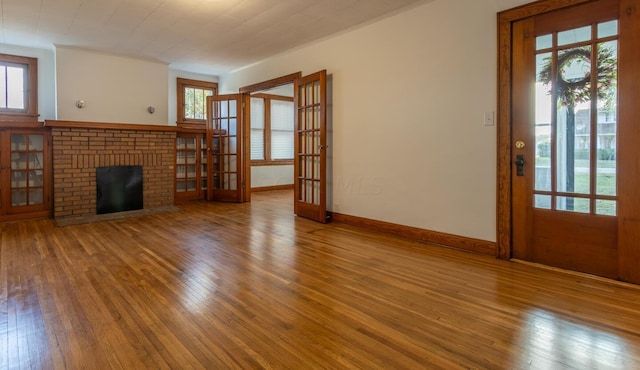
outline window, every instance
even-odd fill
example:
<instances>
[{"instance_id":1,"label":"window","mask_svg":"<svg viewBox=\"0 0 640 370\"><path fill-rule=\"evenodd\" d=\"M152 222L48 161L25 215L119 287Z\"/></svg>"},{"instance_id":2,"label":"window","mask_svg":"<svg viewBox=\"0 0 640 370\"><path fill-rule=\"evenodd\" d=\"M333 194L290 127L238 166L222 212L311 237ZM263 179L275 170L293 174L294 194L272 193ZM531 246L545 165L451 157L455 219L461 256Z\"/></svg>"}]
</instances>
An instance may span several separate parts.
<instances>
[{"instance_id":1,"label":"window","mask_svg":"<svg viewBox=\"0 0 640 370\"><path fill-rule=\"evenodd\" d=\"M11 55L0 54L0 119L6 120L33 121L37 121L37 59Z\"/></svg>"},{"instance_id":2,"label":"window","mask_svg":"<svg viewBox=\"0 0 640 370\"><path fill-rule=\"evenodd\" d=\"M290 164L294 157L294 116L293 99L288 97L262 94L256 94L251 97L251 159L254 164Z\"/></svg>"},{"instance_id":3,"label":"window","mask_svg":"<svg viewBox=\"0 0 640 370\"><path fill-rule=\"evenodd\" d=\"M217 83L202 81L177 78L177 123L180 125L187 125L189 124L204 125L207 119L206 102L206 96L217 95Z\"/></svg>"}]
</instances>

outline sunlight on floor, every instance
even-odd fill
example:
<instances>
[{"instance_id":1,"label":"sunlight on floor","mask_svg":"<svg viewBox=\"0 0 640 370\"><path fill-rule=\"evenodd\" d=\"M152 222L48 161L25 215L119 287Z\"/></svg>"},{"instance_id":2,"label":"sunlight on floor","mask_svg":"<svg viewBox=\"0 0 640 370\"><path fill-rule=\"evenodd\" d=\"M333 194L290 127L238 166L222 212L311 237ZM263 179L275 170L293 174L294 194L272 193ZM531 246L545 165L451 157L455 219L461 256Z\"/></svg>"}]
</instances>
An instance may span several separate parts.
<instances>
[{"instance_id":1,"label":"sunlight on floor","mask_svg":"<svg viewBox=\"0 0 640 370\"><path fill-rule=\"evenodd\" d=\"M535 309L528 313L527 325L523 325L523 330L520 334L518 345L522 348L523 352L517 355L520 360L519 368L549 369L566 368L620 369L628 369L630 364L625 363L620 354L628 352L628 348L624 347L625 340L616 335L568 320L546 311Z\"/></svg>"}]
</instances>

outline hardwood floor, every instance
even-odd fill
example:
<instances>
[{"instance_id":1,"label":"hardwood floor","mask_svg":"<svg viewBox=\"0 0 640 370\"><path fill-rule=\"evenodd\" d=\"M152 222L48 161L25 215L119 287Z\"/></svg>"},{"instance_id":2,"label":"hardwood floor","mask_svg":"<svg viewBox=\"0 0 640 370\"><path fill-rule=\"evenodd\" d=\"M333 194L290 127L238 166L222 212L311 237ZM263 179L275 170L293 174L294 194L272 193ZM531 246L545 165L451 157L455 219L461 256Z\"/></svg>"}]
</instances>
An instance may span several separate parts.
<instances>
[{"instance_id":1,"label":"hardwood floor","mask_svg":"<svg viewBox=\"0 0 640 370\"><path fill-rule=\"evenodd\" d=\"M324 225L293 217L291 191L255 193L251 204L220 204L201 202L179 205L183 211L58 228L51 219L0 224L0 369L201 369L258 368L291 369L342 368L383 369L395 368L584 369L640 369L640 291L638 287L421 244L336 223Z\"/></svg>"}]
</instances>

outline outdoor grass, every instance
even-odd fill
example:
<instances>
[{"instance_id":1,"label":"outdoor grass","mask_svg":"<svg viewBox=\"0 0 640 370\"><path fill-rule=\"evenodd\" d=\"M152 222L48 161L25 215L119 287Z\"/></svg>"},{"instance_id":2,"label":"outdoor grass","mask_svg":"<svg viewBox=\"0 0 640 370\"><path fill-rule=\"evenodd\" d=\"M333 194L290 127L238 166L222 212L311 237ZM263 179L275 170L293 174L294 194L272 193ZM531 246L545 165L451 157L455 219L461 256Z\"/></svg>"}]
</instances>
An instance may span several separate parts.
<instances>
[{"instance_id":1,"label":"outdoor grass","mask_svg":"<svg viewBox=\"0 0 640 370\"><path fill-rule=\"evenodd\" d=\"M601 195L616 195L616 173L602 173L597 176L596 185L597 190L596 194ZM580 194L588 194L593 193L590 188L590 178L588 173L580 171L576 172L574 178L574 192ZM596 201L596 213L606 215L616 215L615 202L607 201ZM574 202L574 211L581 213L589 213L589 200L576 198ZM616 161L606 160L598 160L598 169L612 168L616 169ZM548 167L550 163L550 158L536 158L536 167ZM589 160L575 160L575 168L589 168Z\"/></svg>"}]
</instances>

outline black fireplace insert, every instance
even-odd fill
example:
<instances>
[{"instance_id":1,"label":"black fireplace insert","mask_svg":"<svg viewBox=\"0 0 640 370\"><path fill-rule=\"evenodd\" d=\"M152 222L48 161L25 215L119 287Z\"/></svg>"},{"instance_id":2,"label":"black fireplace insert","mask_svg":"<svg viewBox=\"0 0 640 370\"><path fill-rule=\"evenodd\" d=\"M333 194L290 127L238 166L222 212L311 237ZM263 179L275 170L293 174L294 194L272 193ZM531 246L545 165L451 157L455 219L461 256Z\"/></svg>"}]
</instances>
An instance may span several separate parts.
<instances>
[{"instance_id":1,"label":"black fireplace insert","mask_svg":"<svg viewBox=\"0 0 640 370\"><path fill-rule=\"evenodd\" d=\"M143 209L143 183L142 166L111 166L109 167L97 167L96 172L97 198L97 214L102 214Z\"/></svg>"}]
</instances>

